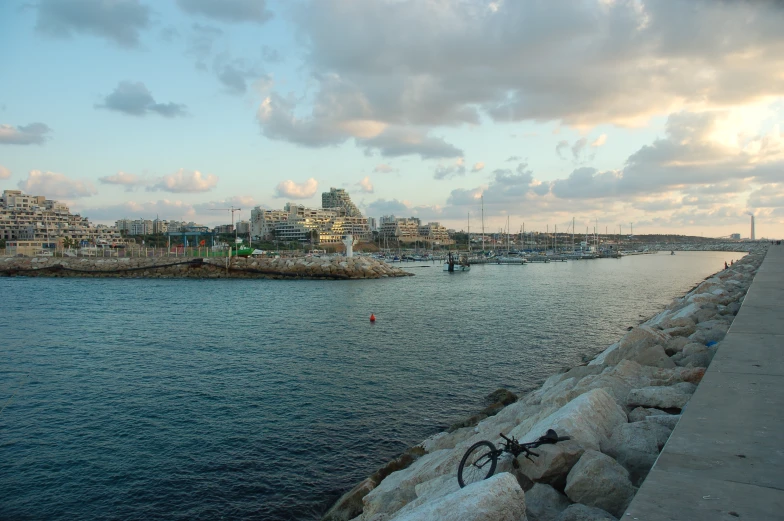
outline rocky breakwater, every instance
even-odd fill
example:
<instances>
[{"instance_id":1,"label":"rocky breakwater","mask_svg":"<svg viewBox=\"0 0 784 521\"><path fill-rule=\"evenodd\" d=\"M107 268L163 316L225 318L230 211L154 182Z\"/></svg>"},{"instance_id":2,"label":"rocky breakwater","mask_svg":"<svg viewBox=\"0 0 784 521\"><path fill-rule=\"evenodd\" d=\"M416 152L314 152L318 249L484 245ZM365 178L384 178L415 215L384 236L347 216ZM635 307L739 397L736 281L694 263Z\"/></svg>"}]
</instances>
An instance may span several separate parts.
<instances>
[{"instance_id":1,"label":"rocky breakwater","mask_svg":"<svg viewBox=\"0 0 784 521\"><path fill-rule=\"evenodd\" d=\"M407 276L412 274L378 260L366 257L355 257L270 259L266 258L186 258L168 257L146 258L55 258L51 257L29 258L0 258L0 276L71 277L165 278L255 278L292 279L372 279Z\"/></svg>"},{"instance_id":2,"label":"rocky breakwater","mask_svg":"<svg viewBox=\"0 0 784 521\"><path fill-rule=\"evenodd\" d=\"M404 521L441 519L473 521L575 521L619 519L650 470L689 401L739 309L764 255L750 255L706 280L646 322L635 327L587 364L547 378L541 387L489 416L479 415L476 424L435 434L399 458L392 473L377 473L343 496L324 517L324 521ZM539 458L501 456L494 477L459 489L456 470L465 451L478 440L491 440L497 447L501 444L500 432L526 442L536 440L551 428L572 440L538 447Z\"/></svg>"}]
</instances>

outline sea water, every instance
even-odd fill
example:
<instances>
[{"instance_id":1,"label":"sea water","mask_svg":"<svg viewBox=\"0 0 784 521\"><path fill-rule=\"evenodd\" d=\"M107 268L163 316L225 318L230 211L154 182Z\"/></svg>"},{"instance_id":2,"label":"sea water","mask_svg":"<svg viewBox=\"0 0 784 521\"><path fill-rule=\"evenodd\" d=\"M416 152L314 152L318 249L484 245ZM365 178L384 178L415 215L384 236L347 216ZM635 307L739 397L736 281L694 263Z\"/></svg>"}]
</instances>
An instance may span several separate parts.
<instances>
[{"instance_id":1,"label":"sea water","mask_svg":"<svg viewBox=\"0 0 784 521\"><path fill-rule=\"evenodd\" d=\"M337 497L410 446L483 408L483 397L502 386L520 394L566 366L575 365L616 341L626 331L742 253L680 253L528 265L476 265L467 273L444 273L439 264L403 263L416 276L396 279L348 281L192 280L0 278L0 520L152 520L157 519L316 520Z\"/></svg>"}]
</instances>

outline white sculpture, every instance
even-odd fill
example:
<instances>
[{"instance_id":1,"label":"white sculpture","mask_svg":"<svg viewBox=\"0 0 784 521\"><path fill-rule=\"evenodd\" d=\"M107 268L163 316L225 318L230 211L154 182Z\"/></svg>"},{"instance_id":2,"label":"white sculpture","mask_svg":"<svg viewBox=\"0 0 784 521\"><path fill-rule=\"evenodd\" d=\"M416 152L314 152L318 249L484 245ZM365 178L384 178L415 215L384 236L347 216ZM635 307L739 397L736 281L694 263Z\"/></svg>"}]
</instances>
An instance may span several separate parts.
<instances>
[{"instance_id":1,"label":"white sculpture","mask_svg":"<svg viewBox=\"0 0 784 521\"><path fill-rule=\"evenodd\" d=\"M357 244L359 240L354 240L353 235L349 234L342 240L346 248L346 257L349 258L353 257L353 245Z\"/></svg>"}]
</instances>

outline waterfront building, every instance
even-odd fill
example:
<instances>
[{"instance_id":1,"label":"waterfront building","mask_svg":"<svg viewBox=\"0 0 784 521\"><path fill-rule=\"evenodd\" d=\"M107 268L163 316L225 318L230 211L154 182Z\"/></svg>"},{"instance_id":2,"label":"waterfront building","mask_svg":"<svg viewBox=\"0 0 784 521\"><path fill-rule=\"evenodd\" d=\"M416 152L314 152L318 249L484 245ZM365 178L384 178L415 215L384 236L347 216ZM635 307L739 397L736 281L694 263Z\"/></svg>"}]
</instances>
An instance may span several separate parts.
<instances>
[{"instance_id":1,"label":"waterfront building","mask_svg":"<svg viewBox=\"0 0 784 521\"><path fill-rule=\"evenodd\" d=\"M5 190L0 198L0 238L10 241L25 241L31 244L41 244L49 248L62 246L64 238L79 243L95 243L99 241L112 244L122 242L118 229L104 226L93 226L86 217L71 213L67 205L57 201L47 199L43 196L31 196L17 190Z\"/></svg>"},{"instance_id":2,"label":"waterfront building","mask_svg":"<svg viewBox=\"0 0 784 521\"><path fill-rule=\"evenodd\" d=\"M350 217L362 217L361 213L354 203L351 200L349 195L344 189L330 188L330 192L322 192L322 209L331 209L342 208L345 212L345 216Z\"/></svg>"},{"instance_id":3,"label":"waterfront building","mask_svg":"<svg viewBox=\"0 0 784 521\"><path fill-rule=\"evenodd\" d=\"M446 228L437 222L431 222L426 224L422 224L420 219L415 217L405 218L400 218L393 216L385 216L380 218L379 235L381 239L392 239L402 242L429 242L435 244L453 244L454 240L450 238L450 236Z\"/></svg>"},{"instance_id":4,"label":"waterfront building","mask_svg":"<svg viewBox=\"0 0 784 521\"><path fill-rule=\"evenodd\" d=\"M325 244L335 244L340 242L345 235L352 234L355 238L365 241L370 239L370 231L367 218L360 216L351 216L343 206L329 208L314 209L292 203L287 203L283 210L269 210L257 207L252 210L250 223L252 236L258 238L269 240L275 239L283 241L311 242Z\"/></svg>"}]
</instances>

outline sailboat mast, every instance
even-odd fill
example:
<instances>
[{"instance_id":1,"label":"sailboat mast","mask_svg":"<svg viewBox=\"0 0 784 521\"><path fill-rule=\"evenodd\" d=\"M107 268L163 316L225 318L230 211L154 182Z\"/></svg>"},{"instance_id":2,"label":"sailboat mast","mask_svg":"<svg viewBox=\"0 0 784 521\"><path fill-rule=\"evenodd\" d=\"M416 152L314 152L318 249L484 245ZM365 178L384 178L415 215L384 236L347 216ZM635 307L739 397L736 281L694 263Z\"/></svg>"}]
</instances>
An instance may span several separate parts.
<instances>
[{"instance_id":1,"label":"sailboat mast","mask_svg":"<svg viewBox=\"0 0 784 521\"><path fill-rule=\"evenodd\" d=\"M575 226L575 219L573 216L572 231L572 252L574 252Z\"/></svg>"},{"instance_id":2,"label":"sailboat mast","mask_svg":"<svg viewBox=\"0 0 784 521\"><path fill-rule=\"evenodd\" d=\"M469 255L471 251L471 245L470 226L470 212L468 212L468 222L467 226L468 232L467 234L468 250Z\"/></svg>"},{"instance_id":3,"label":"sailboat mast","mask_svg":"<svg viewBox=\"0 0 784 521\"><path fill-rule=\"evenodd\" d=\"M485 248L484 239L485 234L484 223L483 199L483 194L481 197L481 220L482 242L482 252L484 253Z\"/></svg>"}]
</instances>

